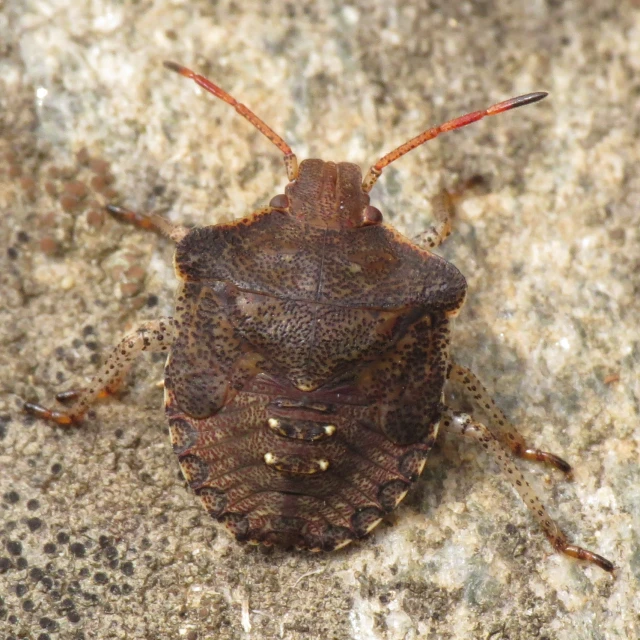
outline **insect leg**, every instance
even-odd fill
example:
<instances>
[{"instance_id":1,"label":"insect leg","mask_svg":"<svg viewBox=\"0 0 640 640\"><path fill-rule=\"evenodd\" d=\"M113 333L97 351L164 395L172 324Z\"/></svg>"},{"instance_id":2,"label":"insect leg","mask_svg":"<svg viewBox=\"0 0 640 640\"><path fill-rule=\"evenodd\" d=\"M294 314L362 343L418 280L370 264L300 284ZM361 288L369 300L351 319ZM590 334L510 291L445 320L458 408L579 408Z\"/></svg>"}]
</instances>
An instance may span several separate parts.
<instances>
[{"instance_id":1,"label":"insect leg","mask_svg":"<svg viewBox=\"0 0 640 640\"><path fill-rule=\"evenodd\" d=\"M555 550L571 557L586 561L594 564L609 572L613 572L615 567L610 561L595 553L578 546L569 543L567 537L554 520L550 517L542 503L529 483L515 465L497 439L485 425L476 421L468 414L445 407L441 420L442 428L449 432L475 439L483 448L491 453L500 466L504 474L509 477L513 485L526 505L532 513Z\"/></svg>"},{"instance_id":2,"label":"insect leg","mask_svg":"<svg viewBox=\"0 0 640 640\"><path fill-rule=\"evenodd\" d=\"M444 191L433 199L433 215L435 223L414 238L414 242L420 246L428 250L432 249L440 245L451 234L451 222L453 207L453 197L448 191Z\"/></svg>"},{"instance_id":3,"label":"insect leg","mask_svg":"<svg viewBox=\"0 0 640 640\"><path fill-rule=\"evenodd\" d=\"M415 243L428 250L432 249L442 244L450 234L452 229L452 220L456 208L461 201L477 193L479 187L485 187L485 179L480 175L475 175L463 181L456 188L444 190L432 199L433 216L436 223L413 238Z\"/></svg>"},{"instance_id":4,"label":"insect leg","mask_svg":"<svg viewBox=\"0 0 640 640\"><path fill-rule=\"evenodd\" d=\"M51 420L61 425L69 425L80 421L88 409L94 402L115 390L119 385L131 366L136 357L145 351L156 352L167 352L174 340L174 323L173 318L163 318L159 320L144 323L126 337L117 345L100 370L87 387L81 390L60 394L62 400L67 399L71 396L75 401L68 411L51 410L36 404L25 403L23 408L26 412L41 418Z\"/></svg>"},{"instance_id":5,"label":"insect leg","mask_svg":"<svg viewBox=\"0 0 640 640\"><path fill-rule=\"evenodd\" d=\"M480 410L489 419L489 423L499 441L505 446L516 456L524 459L543 462L556 468L568 475L572 472L571 466L565 461L554 454L529 447L523 438L497 405L484 386L473 372L466 368L452 362L449 374L449 382L462 388L466 393L476 409Z\"/></svg>"},{"instance_id":6,"label":"insect leg","mask_svg":"<svg viewBox=\"0 0 640 640\"><path fill-rule=\"evenodd\" d=\"M174 225L164 218L156 214L140 214L125 208L113 205L107 205L105 208L113 217L120 221L126 222L143 229L157 231L176 242L177 244L189 232L189 228L178 225Z\"/></svg>"}]
</instances>

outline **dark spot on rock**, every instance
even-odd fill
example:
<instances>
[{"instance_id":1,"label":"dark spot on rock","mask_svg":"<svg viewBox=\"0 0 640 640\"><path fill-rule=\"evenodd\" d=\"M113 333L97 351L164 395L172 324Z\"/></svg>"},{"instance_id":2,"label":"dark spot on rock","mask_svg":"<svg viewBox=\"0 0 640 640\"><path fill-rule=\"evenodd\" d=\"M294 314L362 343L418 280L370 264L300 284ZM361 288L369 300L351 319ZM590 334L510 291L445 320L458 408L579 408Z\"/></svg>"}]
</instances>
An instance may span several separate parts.
<instances>
[{"instance_id":1,"label":"dark spot on rock","mask_svg":"<svg viewBox=\"0 0 640 640\"><path fill-rule=\"evenodd\" d=\"M12 555L17 556L22 555L22 545L20 541L15 541L9 540L6 544L7 551Z\"/></svg>"},{"instance_id":2,"label":"dark spot on rock","mask_svg":"<svg viewBox=\"0 0 640 640\"><path fill-rule=\"evenodd\" d=\"M74 594L79 593L80 589L80 585L78 581L71 581L68 586L67 589L68 592L73 595Z\"/></svg>"},{"instance_id":3,"label":"dark spot on rock","mask_svg":"<svg viewBox=\"0 0 640 640\"><path fill-rule=\"evenodd\" d=\"M83 328L82 333L84 337L86 337L90 335L94 334L94 329L91 325L87 325Z\"/></svg>"},{"instance_id":4,"label":"dark spot on rock","mask_svg":"<svg viewBox=\"0 0 640 640\"><path fill-rule=\"evenodd\" d=\"M57 550L57 545L51 542L49 542L44 545L43 550L45 554L55 554Z\"/></svg>"},{"instance_id":5,"label":"dark spot on rock","mask_svg":"<svg viewBox=\"0 0 640 640\"><path fill-rule=\"evenodd\" d=\"M108 546L104 551L105 556L109 559L113 559L117 557L118 555L118 551L116 547L112 545L113 546Z\"/></svg>"},{"instance_id":6,"label":"dark spot on rock","mask_svg":"<svg viewBox=\"0 0 640 640\"><path fill-rule=\"evenodd\" d=\"M28 567L28 563L27 559L23 557L19 557L16 562L16 568L20 570L24 570Z\"/></svg>"},{"instance_id":7,"label":"dark spot on rock","mask_svg":"<svg viewBox=\"0 0 640 640\"><path fill-rule=\"evenodd\" d=\"M59 532L57 535L57 542L60 544L66 544L70 541L69 535L65 532Z\"/></svg>"},{"instance_id":8,"label":"dark spot on rock","mask_svg":"<svg viewBox=\"0 0 640 640\"><path fill-rule=\"evenodd\" d=\"M133 590L133 588L128 583L124 583L122 586L122 593L126 595L131 593Z\"/></svg>"},{"instance_id":9,"label":"dark spot on rock","mask_svg":"<svg viewBox=\"0 0 640 640\"><path fill-rule=\"evenodd\" d=\"M16 248L14 247L9 247L7 250L7 255L9 259L14 260L18 257L18 252Z\"/></svg>"},{"instance_id":10,"label":"dark spot on rock","mask_svg":"<svg viewBox=\"0 0 640 640\"><path fill-rule=\"evenodd\" d=\"M22 243L25 243L29 241L29 236L26 232L21 230L22 231L18 231L17 236L17 240Z\"/></svg>"},{"instance_id":11,"label":"dark spot on rock","mask_svg":"<svg viewBox=\"0 0 640 640\"><path fill-rule=\"evenodd\" d=\"M94 574L94 582L97 584L107 584L109 580L108 575L103 572L98 572Z\"/></svg>"},{"instance_id":12,"label":"dark spot on rock","mask_svg":"<svg viewBox=\"0 0 640 640\"><path fill-rule=\"evenodd\" d=\"M76 624L81 621L81 617L80 615L77 611L73 610L67 614L67 618L70 623Z\"/></svg>"},{"instance_id":13,"label":"dark spot on rock","mask_svg":"<svg viewBox=\"0 0 640 640\"><path fill-rule=\"evenodd\" d=\"M159 301L158 296L154 295L156 294L152 294L147 297L146 303L147 307L151 308L156 307Z\"/></svg>"},{"instance_id":14,"label":"dark spot on rock","mask_svg":"<svg viewBox=\"0 0 640 640\"><path fill-rule=\"evenodd\" d=\"M23 602L22 606L23 610L27 612L30 612L34 610L35 606L34 602L30 599L27 599Z\"/></svg>"},{"instance_id":15,"label":"dark spot on rock","mask_svg":"<svg viewBox=\"0 0 640 640\"><path fill-rule=\"evenodd\" d=\"M90 571L87 567L83 567L79 572L79 575L83 578L85 578L89 576L90 575Z\"/></svg>"},{"instance_id":16,"label":"dark spot on rock","mask_svg":"<svg viewBox=\"0 0 640 640\"><path fill-rule=\"evenodd\" d=\"M95 341L87 341L85 344L86 348L92 351L96 351L98 348L98 343Z\"/></svg>"},{"instance_id":17,"label":"dark spot on rock","mask_svg":"<svg viewBox=\"0 0 640 640\"><path fill-rule=\"evenodd\" d=\"M20 498L19 494L15 491L10 491L6 493L5 493L3 497L5 501L9 503L10 504L16 504L20 499Z\"/></svg>"},{"instance_id":18,"label":"dark spot on rock","mask_svg":"<svg viewBox=\"0 0 640 640\"><path fill-rule=\"evenodd\" d=\"M80 338L75 338L72 342L72 344L73 348L78 349L82 346L82 340L78 339Z\"/></svg>"},{"instance_id":19,"label":"dark spot on rock","mask_svg":"<svg viewBox=\"0 0 640 640\"><path fill-rule=\"evenodd\" d=\"M28 592L28 588L26 584L22 583L18 583L15 588L15 593L17 597L21 598Z\"/></svg>"},{"instance_id":20,"label":"dark spot on rock","mask_svg":"<svg viewBox=\"0 0 640 640\"><path fill-rule=\"evenodd\" d=\"M37 510L40 506L40 502L36 499L29 499L27 503L27 509L32 511Z\"/></svg>"},{"instance_id":21,"label":"dark spot on rock","mask_svg":"<svg viewBox=\"0 0 640 640\"><path fill-rule=\"evenodd\" d=\"M125 575L129 576L132 576L134 572L134 566L132 562L128 561L121 564L121 570Z\"/></svg>"},{"instance_id":22,"label":"dark spot on rock","mask_svg":"<svg viewBox=\"0 0 640 640\"><path fill-rule=\"evenodd\" d=\"M10 559L6 557L0 557L0 574L6 573L10 568L11 568L12 564Z\"/></svg>"},{"instance_id":23,"label":"dark spot on rock","mask_svg":"<svg viewBox=\"0 0 640 640\"><path fill-rule=\"evenodd\" d=\"M69 548L72 554L78 558L82 558L86 556L86 548L82 543L76 542L70 545Z\"/></svg>"},{"instance_id":24,"label":"dark spot on rock","mask_svg":"<svg viewBox=\"0 0 640 640\"><path fill-rule=\"evenodd\" d=\"M51 637L46 633L41 633L40 635L39 633L37 640L51 640Z\"/></svg>"},{"instance_id":25,"label":"dark spot on rock","mask_svg":"<svg viewBox=\"0 0 640 640\"><path fill-rule=\"evenodd\" d=\"M55 475L59 475L62 471L62 465L59 463L54 463L51 467L51 473Z\"/></svg>"},{"instance_id":26,"label":"dark spot on rock","mask_svg":"<svg viewBox=\"0 0 640 640\"><path fill-rule=\"evenodd\" d=\"M41 568L37 567L34 567L30 570L29 575L30 579L36 582L41 581L44 576L44 572Z\"/></svg>"},{"instance_id":27,"label":"dark spot on rock","mask_svg":"<svg viewBox=\"0 0 640 640\"><path fill-rule=\"evenodd\" d=\"M51 590L53 586L53 581L51 577L46 576L41 580L40 584L44 587L43 588L48 591Z\"/></svg>"},{"instance_id":28,"label":"dark spot on rock","mask_svg":"<svg viewBox=\"0 0 640 640\"><path fill-rule=\"evenodd\" d=\"M56 631L59 627L58 623L54 620L45 616L39 619L40 627L49 631Z\"/></svg>"},{"instance_id":29,"label":"dark spot on rock","mask_svg":"<svg viewBox=\"0 0 640 640\"><path fill-rule=\"evenodd\" d=\"M103 549L109 546L110 542L110 538L109 537L105 535L100 535L98 541L99 546Z\"/></svg>"},{"instance_id":30,"label":"dark spot on rock","mask_svg":"<svg viewBox=\"0 0 640 640\"><path fill-rule=\"evenodd\" d=\"M40 518L36 517L32 517L27 520L27 525L31 532L34 532L41 528L42 524L42 522Z\"/></svg>"},{"instance_id":31,"label":"dark spot on rock","mask_svg":"<svg viewBox=\"0 0 640 640\"><path fill-rule=\"evenodd\" d=\"M114 595L119 595L121 594L121 590L119 586L115 584L113 585L111 585L109 589L110 593Z\"/></svg>"},{"instance_id":32,"label":"dark spot on rock","mask_svg":"<svg viewBox=\"0 0 640 640\"><path fill-rule=\"evenodd\" d=\"M122 429L116 429L116 432L115 430L114 435L116 439L120 439L123 437L124 433Z\"/></svg>"}]
</instances>

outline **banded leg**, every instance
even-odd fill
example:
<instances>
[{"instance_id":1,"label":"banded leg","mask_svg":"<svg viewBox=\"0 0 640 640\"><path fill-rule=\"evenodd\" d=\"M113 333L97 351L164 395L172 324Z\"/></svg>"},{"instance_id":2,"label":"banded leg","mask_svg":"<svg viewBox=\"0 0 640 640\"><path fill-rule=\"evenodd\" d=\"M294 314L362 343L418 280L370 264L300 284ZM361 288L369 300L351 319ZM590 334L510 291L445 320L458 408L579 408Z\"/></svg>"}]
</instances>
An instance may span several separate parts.
<instances>
[{"instance_id":1,"label":"banded leg","mask_svg":"<svg viewBox=\"0 0 640 640\"><path fill-rule=\"evenodd\" d=\"M479 410L489 418L489 423L496 437L502 445L508 447L515 456L525 459L546 463L558 469L567 475L571 475L572 469L567 462L554 454L529 447L524 439L497 406L487 390L474 373L468 369L452 362L448 377L449 382L463 388L467 393L475 408Z\"/></svg>"},{"instance_id":2,"label":"banded leg","mask_svg":"<svg viewBox=\"0 0 640 640\"><path fill-rule=\"evenodd\" d=\"M438 247L450 235L452 227L451 222L453 207L453 197L448 191L444 191L433 199L433 216L435 223L414 238L414 242L420 246L428 250Z\"/></svg>"},{"instance_id":3,"label":"banded leg","mask_svg":"<svg viewBox=\"0 0 640 640\"><path fill-rule=\"evenodd\" d=\"M164 218L156 214L140 214L125 208L113 205L107 205L105 208L113 217L120 221L126 222L143 229L157 231L168 237L177 243L189 232L189 228L178 225L174 225Z\"/></svg>"},{"instance_id":4,"label":"banded leg","mask_svg":"<svg viewBox=\"0 0 640 640\"><path fill-rule=\"evenodd\" d=\"M567 537L549 515L533 489L509 457L498 440L485 425L476 421L468 414L445 407L441 423L443 428L449 432L473 438L486 450L492 454L500 466L505 475L509 478L523 500L536 519L555 550L568 556L592 563L609 572L613 572L615 567L610 561L595 553L578 546L569 543Z\"/></svg>"},{"instance_id":5,"label":"banded leg","mask_svg":"<svg viewBox=\"0 0 640 640\"><path fill-rule=\"evenodd\" d=\"M452 231L452 220L455 208L459 202L476 190L476 188L484 184L484 180L482 176L476 175L466 180L454 190L444 190L433 199L433 217L436 222L426 230L420 233L414 238L414 242L423 248L429 250L437 247L445 241Z\"/></svg>"},{"instance_id":6,"label":"banded leg","mask_svg":"<svg viewBox=\"0 0 640 640\"><path fill-rule=\"evenodd\" d=\"M23 408L26 412L41 418L53 421L60 425L69 425L80 421L91 405L101 398L113 392L120 384L130 368L134 360L143 352L167 352L174 340L174 321L171 317L144 323L133 332L127 335L114 349L88 387L78 391L65 392L59 395L59 399L63 401L72 397L75 401L68 411L51 410L37 404L25 403Z\"/></svg>"}]
</instances>

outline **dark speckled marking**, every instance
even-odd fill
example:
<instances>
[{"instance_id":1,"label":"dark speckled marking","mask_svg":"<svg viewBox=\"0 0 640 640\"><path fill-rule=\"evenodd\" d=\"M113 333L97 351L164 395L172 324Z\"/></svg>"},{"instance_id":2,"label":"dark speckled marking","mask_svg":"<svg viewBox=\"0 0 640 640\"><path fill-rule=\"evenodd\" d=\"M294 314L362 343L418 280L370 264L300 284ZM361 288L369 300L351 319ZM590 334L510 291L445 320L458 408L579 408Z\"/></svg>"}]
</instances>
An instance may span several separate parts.
<instances>
[{"instance_id":1,"label":"dark speckled marking","mask_svg":"<svg viewBox=\"0 0 640 640\"><path fill-rule=\"evenodd\" d=\"M382 486L378 494L378 500L385 512L389 512L396 508L398 503L406 493L411 485L403 480L392 480Z\"/></svg>"},{"instance_id":2,"label":"dark speckled marking","mask_svg":"<svg viewBox=\"0 0 640 640\"><path fill-rule=\"evenodd\" d=\"M368 534L380 521L383 515L383 513L378 509L374 507L367 507L360 509L352 516L351 525L357 537L362 537Z\"/></svg>"},{"instance_id":3,"label":"dark speckled marking","mask_svg":"<svg viewBox=\"0 0 640 640\"><path fill-rule=\"evenodd\" d=\"M174 418L169 420L171 439L174 452L180 456L186 452L195 445L198 439L198 432L190 422L186 420L178 418Z\"/></svg>"},{"instance_id":4,"label":"dark speckled marking","mask_svg":"<svg viewBox=\"0 0 640 640\"><path fill-rule=\"evenodd\" d=\"M240 541L244 541L248 539L249 535L249 520L247 516L242 514L231 513L224 516L224 523L228 530Z\"/></svg>"},{"instance_id":5,"label":"dark speckled marking","mask_svg":"<svg viewBox=\"0 0 640 640\"><path fill-rule=\"evenodd\" d=\"M227 504L227 498L225 493L217 489L204 486L194 491L201 499L205 508L211 516L217 518L221 516Z\"/></svg>"},{"instance_id":6,"label":"dark speckled marking","mask_svg":"<svg viewBox=\"0 0 640 640\"><path fill-rule=\"evenodd\" d=\"M203 460L195 455L187 454L179 457L181 468L185 477L191 488L196 489L202 486L206 482L209 475L209 465Z\"/></svg>"},{"instance_id":7,"label":"dark speckled marking","mask_svg":"<svg viewBox=\"0 0 640 640\"><path fill-rule=\"evenodd\" d=\"M416 481L422 471L427 455L427 451L415 450L411 450L399 459L398 469L406 478L412 482Z\"/></svg>"}]
</instances>

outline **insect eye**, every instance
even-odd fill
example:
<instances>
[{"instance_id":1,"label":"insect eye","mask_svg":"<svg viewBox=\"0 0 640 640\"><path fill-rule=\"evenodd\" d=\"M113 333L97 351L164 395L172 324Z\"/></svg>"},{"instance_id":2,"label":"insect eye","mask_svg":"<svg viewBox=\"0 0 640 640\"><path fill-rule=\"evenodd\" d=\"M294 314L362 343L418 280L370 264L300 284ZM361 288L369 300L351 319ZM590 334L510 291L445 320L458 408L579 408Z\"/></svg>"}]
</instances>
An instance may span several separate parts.
<instances>
[{"instance_id":1,"label":"insect eye","mask_svg":"<svg viewBox=\"0 0 640 640\"><path fill-rule=\"evenodd\" d=\"M382 212L377 208L368 204L363 211L363 215L362 222L363 225L373 225L380 224L383 219Z\"/></svg>"},{"instance_id":2,"label":"insect eye","mask_svg":"<svg viewBox=\"0 0 640 640\"><path fill-rule=\"evenodd\" d=\"M289 206L289 198L284 194L278 194L271 199L269 206L276 209L287 209Z\"/></svg>"}]
</instances>

